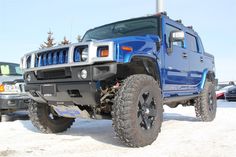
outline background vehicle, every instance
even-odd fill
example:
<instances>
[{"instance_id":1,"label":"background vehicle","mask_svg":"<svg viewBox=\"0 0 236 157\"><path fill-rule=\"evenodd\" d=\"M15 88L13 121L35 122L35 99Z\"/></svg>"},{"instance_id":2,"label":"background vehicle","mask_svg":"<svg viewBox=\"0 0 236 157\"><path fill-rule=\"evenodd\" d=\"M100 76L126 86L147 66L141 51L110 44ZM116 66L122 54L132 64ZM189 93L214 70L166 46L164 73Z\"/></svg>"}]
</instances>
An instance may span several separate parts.
<instances>
[{"instance_id":1,"label":"background vehicle","mask_svg":"<svg viewBox=\"0 0 236 157\"><path fill-rule=\"evenodd\" d=\"M1 115L4 114L16 111L16 110L27 109L27 103L29 102L29 98L25 92L24 89L24 81L22 77L22 73L20 69L19 64L12 63L0 62L0 122L1 120Z\"/></svg>"},{"instance_id":2,"label":"background vehicle","mask_svg":"<svg viewBox=\"0 0 236 157\"><path fill-rule=\"evenodd\" d=\"M216 91L218 91L225 87L230 86L229 84L218 84L216 87Z\"/></svg>"},{"instance_id":3,"label":"background vehicle","mask_svg":"<svg viewBox=\"0 0 236 157\"><path fill-rule=\"evenodd\" d=\"M229 89L233 87L235 87L235 85L229 85L225 86L221 86L224 87L219 89L218 87L219 90L216 91L216 95L217 99L225 99L225 94L228 90Z\"/></svg>"},{"instance_id":4,"label":"background vehicle","mask_svg":"<svg viewBox=\"0 0 236 157\"><path fill-rule=\"evenodd\" d=\"M138 18L122 21L106 25L87 31L83 38L81 43L73 44L35 51L27 54L22 58L22 65L24 72L24 77L26 84L26 90L33 100L29 106L29 113L32 123L40 130L45 133L54 133L64 131L71 126L75 119L83 114L96 119L107 118L112 119L114 129L118 137L128 146L137 147L145 146L152 143L157 137L161 129L163 118L163 103L171 107L176 107L180 104L187 106L195 106L196 116L203 121L211 121L215 118L216 112L215 75L214 56L205 52L199 35L190 27L186 27L179 21L172 20L164 14L159 14L154 16Z\"/></svg>"},{"instance_id":5,"label":"background vehicle","mask_svg":"<svg viewBox=\"0 0 236 157\"><path fill-rule=\"evenodd\" d=\"M236 101L236 86L231 86L228 88L227 89L225 92L225 99L228 101Z\"/></svg>"}]
</instances>

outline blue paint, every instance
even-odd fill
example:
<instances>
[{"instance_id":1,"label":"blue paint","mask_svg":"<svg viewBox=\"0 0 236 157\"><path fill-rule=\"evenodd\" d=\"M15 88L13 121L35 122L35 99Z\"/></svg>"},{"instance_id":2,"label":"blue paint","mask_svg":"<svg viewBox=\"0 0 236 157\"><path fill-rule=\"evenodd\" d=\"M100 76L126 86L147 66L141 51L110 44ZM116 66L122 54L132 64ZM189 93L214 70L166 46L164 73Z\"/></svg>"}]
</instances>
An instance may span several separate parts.
<instances>
[{"instance_id":1,"label":"blue paint","mask_svg":"<svg viewBox=\"0 0 236 157\"><path fill-rule=\"evenodd\" d=\"M39 55L39 60L40 66L41 66L45 65L43 63L43 55Z\"/></svg>"},{"instance_id":2,"label":"blue paint","mask_svg":"<svg viewBox=\"0 0 236 157\"><path fill-rule=\"evenodd\" d=\"M65 53L65 63L68 63L68 51L64 51Z\"/></svg>"},{"instance_id":3,"label":"blue paint","mask_svg":"<svg viewBox=\"0 0 236 157\"><path fill-rule=\"evenodd\" d=\"M112 41L114 44L114 62L122 64L127 64L131 62L134 57L141 57L151 59L153 63L155 63L157 71L160 75L160 79L162 91L164 97L169 97L179 95L191 95L197 93L199 93L203 90L206 79L207 74L210 70L212 72L214 67L213 63L213 58L208 56L204 54L203 50L205 49L201 48L201 52L193 52L188 48L187 39L185 38L182 45L178 45L174 44L172 53L168 53L167 49L169 48L169 41L167 32L170 26L177 29L182 31L186 34L191 34L196 37L198 43L199 45L200 39L197 33L190 29L186 27L182 24L172 20L168 16L161 15L161 21L160 27L161 31L157 34L149 34L141 36L131 36L109 39L101 40L95 42L107 42ZM59 64L68 63L68 51L54 51L51 57L49 52L45 63L45 56L40 56L38 61L40 66L51 65L51 60L53 64ZM81 51L79 48L75 48L74 52L73 61L76 62L81 62ZM122 47L132 47L132 51L123 50ZM103 49L99 48L96 53L97 57L100 57L100 51ZM100 82L96 82L96 86L98 90L100 86ZM161 44L157 51L157 43ZM183 54L187 54L187 56L183 56ZM201 59L205 60L202 63Z\"/></svg>"},{"instance_id":4,"label":"blue paint","mask_svg":"<svg viewBox=\"0 0 236 157\"><path fill-rule=\"evenodd\" d=\"M79 49L80 48L76 48L74 52L74 61L76 62L80 62L81 60L81 53Z\"/></svg>"},{"instance_id":5,"label":"blue paint","mask_svg":"<svg viewBox=\"0 0 236 157\"><path fill-rule=\"evenodd\" d=\"M48 65L52 65L53 63L53 56L52 52L49 52L48 55Z\"/></svg>"},{"instance_id":6,"label":"blue paint","mask_svg":"<svg viewBox=\"0 0 236 157\"><path fill-rule=\"evenodd\" d=\"M54 66L56 64L58 64L58 52L56 51L54 52L53 53L53 62Z\"/></svg>"},{"instance_id":7,"label":"blue paint","mask_svg":"<svg viewBox=\"0 0 236 157\"><path fill-rule=\"evenodd\" d=\"M47 54L44 54L43 57L43 66L46 66L47 64Z\"/></svg>"},{"instance_id":8,"label":"blue paint","mask_svg":"<svg viewBox=\"0 0 236 157\"><path fill-rule=\"evenodd\" d=\"M65 58L63 50L62 49L59 53L59 64L61 64L65 63Z\"/></svg>"},{"instance_id":9,"label":"blue paint","mask_svg":"<svg viewBox=\"0 0 236 157\"><path fill-rule=\"evenodd\" d=\"M211 64L212 58L208 58L202 53L192 52L187 46L186 37L183 46L173 46L173 52L170 54L168 54L167 49L169 46L166 41L168 41L166 31L166 25L170 25L181 30L185 33L189 33L194 35L199 42L200 38L197 33L190 29L185 27L181 24L172 20L169 18L163 15L161 19L161 23L162 33L160 36L149 34L145 36L133 36L111 39L101 40L104 41L113 41L115 46L116 54L116 62L121 63L127 63L131 62L132 58L137 56L142 57L147 57L155 62L159 71L161 79L161 88L163 89L163 93L164 97L167 97L175 95L191 95L194 93L200 93L203 89L206 77L207 71L212 70ZM122 50L122 46L132 47L132 52L128 51ZM160 50L157 50L156 42L161 42ZM200 61L202 58L209 61L208 64ZM183 57L183 53L187 53L187 57Z\"/></svg>"},{"instance_id":10,"label":"blue paint","mask_svg":"<svg viewBox=\"0 0 236 157\"><path fill-rule=\"evenodd\" d=\"M96 89L99 90L100 90L101 86L101 85L100 81L97 81L96 84Z\"/></svg>"}]
</instances>

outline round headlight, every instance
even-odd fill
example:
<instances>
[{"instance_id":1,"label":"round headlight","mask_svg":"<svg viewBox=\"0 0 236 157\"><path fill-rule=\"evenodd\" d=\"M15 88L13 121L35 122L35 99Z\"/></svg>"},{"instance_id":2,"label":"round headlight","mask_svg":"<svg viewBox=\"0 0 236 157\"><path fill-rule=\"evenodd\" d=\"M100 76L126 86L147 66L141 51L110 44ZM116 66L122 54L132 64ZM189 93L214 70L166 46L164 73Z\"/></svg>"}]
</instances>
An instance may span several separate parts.
<instances>
[{"instance_id":1,"label":"round headlight","mask_svg":"<svg viewBox=\"0 0 236 157\"><path fill-rule=\"evenodd\" d=\"M82 58L81 56L82 60L82 61L86 61L88 58L88 48L84 48L86 49L83 49L82 54Z\"/></svg>"},{"instance_id":2,"label":"round headlight","mask_svg":"<svg viewBox=\"0 0 236 157\"><path fill-rule=\"evenodd\" d=\"M26 75L26 79L29 83L31 80L31 75L29 74Z\"/></svg>"},{"instance_id":3,"label":"round headlight","mask_svg":"<svg viewBox=\"0 0 236 157\"><path fill-rule=\"evenodd\" d=\"M88 74L87 70L83 69L83 71L82 69L80 75L82 79L86 79Z\"/></svg>"}]
</instances>

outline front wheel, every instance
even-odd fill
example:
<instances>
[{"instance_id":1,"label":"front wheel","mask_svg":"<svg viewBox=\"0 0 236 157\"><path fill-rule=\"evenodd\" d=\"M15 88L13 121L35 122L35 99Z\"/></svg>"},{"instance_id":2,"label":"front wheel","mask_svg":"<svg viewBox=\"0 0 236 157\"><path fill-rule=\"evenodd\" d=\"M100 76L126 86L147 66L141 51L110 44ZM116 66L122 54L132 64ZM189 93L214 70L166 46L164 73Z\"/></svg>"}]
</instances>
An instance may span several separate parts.
<instances>
[{"instance_id":1,"label":"front wheel","mask_svg":"<svg viewBox=\"0 0 236 157\"><path fill-rule=\"evenodd\" d=\"M151 76L145 75L134 75L129 77L125 80L123 85L115 97L114 102L112 114L113 126L117 136L127 145L133 147L140 147L144 146L149 145L155 141L160 131L163 118L163 107L162 96L160 88L158 82L154 80Z\"/></svg>"},{"instance_id":2,"label":"front wheel","mask_svg":"<svg viewBox=\"0 0 236 157\"><path fill-rule=\"evenodd\" d=\"M215 91L215 87L213 83L208 81L206 81L204 88L200 96L199 100L195 105L195 109L197 117L201 120L206 122L213 121L215 119L217 107L216 95Z\"/></svg>"},{"instance_id":3,"label":"front wheel","mask_svg":"<svg viewBox=\"0 0 236 157\"><path fill-rule=\"evenodd\" d=\"M42 132L45 133L57 133L62 132L70 128L74 121L74 119L73 118L69 118L61 117L57 116L53 109L47 104L42 104L32 101L31 102L28 109L29 111L29 116L32 123L32 124Z\"/></svg>"}]
</instances>

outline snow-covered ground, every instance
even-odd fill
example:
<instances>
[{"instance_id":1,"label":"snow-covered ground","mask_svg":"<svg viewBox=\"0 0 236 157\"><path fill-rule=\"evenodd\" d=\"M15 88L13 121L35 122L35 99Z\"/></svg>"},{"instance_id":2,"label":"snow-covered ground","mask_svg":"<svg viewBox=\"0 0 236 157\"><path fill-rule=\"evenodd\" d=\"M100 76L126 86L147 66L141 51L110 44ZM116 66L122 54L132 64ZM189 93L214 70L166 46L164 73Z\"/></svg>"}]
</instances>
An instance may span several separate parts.
<instances>
[{"instance_id":1,"label":"snow-covered ground","mask_svg":"<svg viewBox=\"0 0 236 157\"><path fill-rule=\"evenodd\" d=\"M33 127L30 121L22 121L6 122L0 123L0 156L15 157L25 157L29 156L36 157L47 157L55 156L59 157L63 156L74 157L91 157L96 156L109 157L128 156L163 157L236 157L236 103L230 103L222 101L219 101L217 115L215 121L208 123L201 122L196 120L193 107L179 107L175 109L171 109L165 106L164 123L163 121L162 131L157 139L152 145L142 148L130 148L123 145L114 135L111 124L112 122L108 120L102 120L98 121L92 120L77 120L73 127L66 132L58 134L43 134Z\"/></svg>"}]
</instances>

